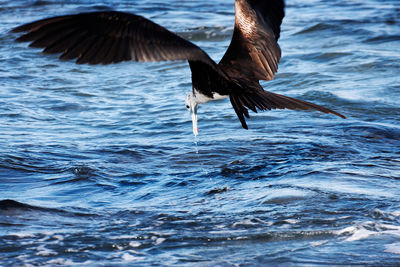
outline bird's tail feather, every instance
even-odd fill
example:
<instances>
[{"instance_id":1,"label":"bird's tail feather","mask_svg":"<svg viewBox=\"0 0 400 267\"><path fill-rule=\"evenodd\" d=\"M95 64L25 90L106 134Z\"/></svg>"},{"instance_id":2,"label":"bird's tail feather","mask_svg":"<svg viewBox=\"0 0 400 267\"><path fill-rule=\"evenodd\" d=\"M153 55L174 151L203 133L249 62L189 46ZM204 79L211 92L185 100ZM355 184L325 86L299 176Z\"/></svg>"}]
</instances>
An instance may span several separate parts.
<instances>
[{"instance_id":1,"label":"bird's tail feather","mask_svg":"<svg viewBox=\"0 0 400 267\"><path fill-rule=\"evenodd\" d=\"M249 109L257 113L257 110L285 109L285 108L293 110L316 110L324 113L333 114L345 119L346 117L341 114L337 112L322 106L309 102L278 94L266 91L256 91L258 92L235 94L230 94L230 100L232 105L238 117L241 122L243 128L248 129L244 116L245 117L249 118L248 108Z\"/></svg>"}]
</instances>

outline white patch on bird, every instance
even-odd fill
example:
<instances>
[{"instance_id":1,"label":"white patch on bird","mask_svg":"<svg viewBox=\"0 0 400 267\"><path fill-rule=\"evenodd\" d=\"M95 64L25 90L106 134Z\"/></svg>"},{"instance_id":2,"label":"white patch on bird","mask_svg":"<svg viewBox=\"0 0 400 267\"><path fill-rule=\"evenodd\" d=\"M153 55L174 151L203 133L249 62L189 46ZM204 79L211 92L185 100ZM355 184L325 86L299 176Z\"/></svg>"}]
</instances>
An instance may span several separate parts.
<instances>
[{"instance_id":1,"label":"white patch on bird","mask_svg":"<svg viewBox=\"0 0 400 267\"><path fill-rule=\"evenodd\" d=\"M213 100L218 100L223 99L228 97L228 95L221 95L215 92L213 94Z\"/></svg>"},{"instance_id":2,"label":"white patch on bird","mask_svg":"<svg viewBox=\"0 0 400 267\"><path fill-rule=\"evenodd\" d=\"M193 94L194 99L197 104L201 104L214 100L218 100L229 97L227 96L229 95L221 95L215 92L213 92L213 96L211 97L208 96L203 94L195 89L194 90L194 96Z\"/></svg>"},{"instance_id":3,"label":"white patch on bird","mask_svg":"<svg viewBox=\"0 0 400 267\"><path fill-rule=\"evenodd\" d=\"M250 13L254 13L253 9L247 8L246 7L246 11L250 12L249 14L244 12L245 7L243 6L247 4L240 1L235 1L235 13L236 11L235 21L237 25L244 35L249 37L253 34L254 30L256 27L256 23L253 17L257 15Z\"/></svg>"}]
</instances>

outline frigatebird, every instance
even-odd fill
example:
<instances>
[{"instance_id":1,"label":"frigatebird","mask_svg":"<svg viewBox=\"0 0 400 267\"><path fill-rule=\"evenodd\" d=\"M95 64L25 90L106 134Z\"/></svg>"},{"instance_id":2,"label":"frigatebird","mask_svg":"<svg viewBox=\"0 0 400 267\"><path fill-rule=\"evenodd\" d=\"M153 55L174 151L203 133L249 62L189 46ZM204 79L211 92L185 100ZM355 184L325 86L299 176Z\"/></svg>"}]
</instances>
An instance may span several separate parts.
<instances>
[{"instance_id":1,"label":"frigatebird","mask_svg":"<svg viewBox=\"0 0 400 267\"><path fill-rule=\"evenodd\" d=\"M197 111L198 105L209 101L228 97L240 121L243 128L248 129L245 118L249 118L248 108L257 114L257 110L286 109L297 110L316 110L326 113L330 113L345 118L339 113L319 105L264 90L258 81L263 80L272 80L278 68L278 63L281 57L281 50L277 42L280 36L280 29L284 14L285 4L283 0L235 0L235 23L231 42L224 56L218 64L204 51L196 45L148 19L131 13L112 11L91 12L60 16L43 19L14 28L11 32L26 32L16 41L29 42L31 47L45 48L43 53L61 53L60 60L75 59L77 64L107 64L125 61L136 61L143 62L177 60L188 60L192 75L192 92L188 94L185 101L186 107L191 113L193 125L193 134L198 135L197 120Z\"/></svg>"}]
</instances>

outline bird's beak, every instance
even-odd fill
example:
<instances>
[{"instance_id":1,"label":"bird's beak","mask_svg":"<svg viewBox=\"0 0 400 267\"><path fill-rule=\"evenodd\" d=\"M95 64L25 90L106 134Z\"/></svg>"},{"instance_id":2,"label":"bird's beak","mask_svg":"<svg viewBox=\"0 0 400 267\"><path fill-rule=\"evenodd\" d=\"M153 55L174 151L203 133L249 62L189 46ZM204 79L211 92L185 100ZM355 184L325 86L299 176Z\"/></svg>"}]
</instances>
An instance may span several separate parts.
<instances>
[{"instance_id":1,"label":"bird's beak","mask_svg":"<svg viewBox=\"0 0 400 267\"><path fill-rule=\"evenodd\" d=\"M196 136L198 135L197 118L197 111L198 105L196 105L198 104L194 105L190 108L191 118L192 118L193 130L194 135Z\"/></svg>"}]
</instances>

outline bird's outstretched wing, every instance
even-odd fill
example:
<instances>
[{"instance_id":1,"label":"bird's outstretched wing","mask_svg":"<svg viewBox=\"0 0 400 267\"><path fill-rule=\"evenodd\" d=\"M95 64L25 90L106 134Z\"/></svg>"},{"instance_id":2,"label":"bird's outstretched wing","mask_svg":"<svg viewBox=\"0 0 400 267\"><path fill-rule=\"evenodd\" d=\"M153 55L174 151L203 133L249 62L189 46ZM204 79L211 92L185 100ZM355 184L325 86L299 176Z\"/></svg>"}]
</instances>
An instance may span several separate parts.
<instances>
[{"instance_id":1,"label":"bird's outstretched wing","mask_svg":"<svg viewBox=\"0 0 400 267\"><path fill-rule=\"evenodd\" d=\"M43 53L61 53L60 59L76 59L76 63L107 64L130 60L143 62L173 60L189 60L202 62L218 71L218 66L214 62L204 51L194 44L169 31L165 28L143 17L133 14L115 11L106 12L94 12L54 17L33 22L14 28L11 32L27 32L16 40L23 42L32 42L29 46L43 48Z\"/></svg>"},{"instance_id":2,"label":"bird's outstretched wing","mask_svg":"<svg viewBox=\"0 0 400 267\"><path fill-rule=\"evenodd\" d=\"M239 78L254 82L260 80L272 80L278 68L278 64L281 56L281 51L277 41L280 34L280 27L284 14L284 0L235 0L235 25L232 40L225 54L219 64L230 76Z\"/></svg>"},{"instance_id":3,"label":"bird's outstretched wing","mask_svg":"<svg viewBox=\"0 0 400 267\"><path fill-rule=\"evenodd\" d=\"M218 64L229 76L236 84L232 89L229 95L233 107L242 124L243 128L247 129L247 125L244 118L249 116L247 108L257 113L257 109L261 110L282 109L286 108L294 110L317 110L326 113L330 113L345 118L344 116L330 109L308 102L266 91L265 92L259 83L259 80L272 80L278 68L278 64L281 57L281 51L277 42L280 35L280 28L284 15L284 0L235 0L235 25L232 40L224 56Z\"/></svg>"}]
</instances>

